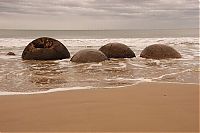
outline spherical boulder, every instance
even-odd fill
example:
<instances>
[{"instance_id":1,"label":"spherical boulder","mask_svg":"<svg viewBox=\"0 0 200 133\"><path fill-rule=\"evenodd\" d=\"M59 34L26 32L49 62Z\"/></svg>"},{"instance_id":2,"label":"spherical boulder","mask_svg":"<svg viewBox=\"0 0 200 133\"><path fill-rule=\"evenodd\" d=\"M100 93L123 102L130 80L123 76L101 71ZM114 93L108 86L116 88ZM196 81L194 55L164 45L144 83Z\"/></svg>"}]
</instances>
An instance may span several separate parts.
<instances>
[{"instance_id":1,"label":"spherical boulder","mask_svg":"<svg viewBox=\"0 0 200 133\"><path fill-rule=\"evenodd\" d=\"M5 55L15 56L15 53L11 52L9 52Z\"/></svg>"},{"instance_id":2,"label":"spherical boulder","mask_svg":"<svg viewBox=\"0 0 200 133\"><path fill-rule=\"evenodd\" d=\"M70 54L67 48L60 42L59 41L52 38L44 37L40 38L39 38L35 40L34 40L27 45L22 54L22 58L25 60L56 60L61 59L70 58Z\"/></svg>"},{"instance_id":3,"label":"spherical boulder","mask_svg":"<svg viewBox=\"0 0 200 133\"><path fill-rule=\"evenodd\" d=\"M81 63L86 63L95 62L99 62L104 61L108 59L105 54L100 51L93 49L84 49L86 50L81 50L76 53L71 59L72 62Z\"/></svg>"},{"instance_id":4,"label":"spherical boulder","mask_svg":"<svg viewBox=\"0 0 200 133\"><path fill-rule=\"evenodd\" d=\"M109 43L103 46L98 50L102 51L108 58L131 58L136 57L134 52L127 46L125 44L117 43Z\"/></svg>"},{"instance_id":5,"label":"spherical boulder","mask_svg":"<svg viewBox=\"0 0 200 133\"><path fill-rule=\"evenodd\" d=\"M161 44L153 44L155 45L151 45L147 47L141 52L140 57L150 59L160 59L175 58L181 58L181 54L178 52L173 48L169 46Z\"/></svg>"}]
</instances>

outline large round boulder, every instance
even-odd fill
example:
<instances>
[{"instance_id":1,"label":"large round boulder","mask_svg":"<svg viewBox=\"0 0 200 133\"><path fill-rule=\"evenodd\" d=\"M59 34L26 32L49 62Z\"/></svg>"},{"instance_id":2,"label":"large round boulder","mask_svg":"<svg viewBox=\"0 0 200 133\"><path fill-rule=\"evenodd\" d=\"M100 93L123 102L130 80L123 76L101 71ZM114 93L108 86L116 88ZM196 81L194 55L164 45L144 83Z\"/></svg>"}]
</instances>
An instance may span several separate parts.
<instances>
[{"instance_id":1,"label":"large round boulder","mask_svg":"<svg viewBox=\"0 0 200 133\"><path fill-rule=\"evenodd\" d=\"M44 37L40 38L39 38L35 40L34 40L27 45L22 54L22 58L25 60L56 60L61 59L70 58L70 54L67 48L60 42L59 41L52 38Z\"/></svg>"},{"instance_id":2,"label":"large round boulder","mask_svg":"<svg viewBox=\"0 0 200 133\"><path fill-rule=\"evenodd\" d=\"M140 57L150 59L160 59L175 58L181 58L181 54L178 52L173 48L169 46L161 44L153 44L155 45L151 45L147 47L141 52Z\"/></svg>"},{"instance_id":3,"label":"large round boulder","mask_svg":"<svg viewBox=\"0 0 200 133\"><path fill-rule=\"evenodd\" d=\"M81 63L86 63L95 62L99 62L104 61L108 59L105 54L100 51L93 49L84 49L86 50L81 50L76 53L71 59L72 62Z\"/></svg>"},{"instance_id":4,"label":"large round boulder","mask_svg":"<svg viewBox=\"0 0 200 133\"><path fill-rule=\"evenodd\" d=\"M134 52L127 46L125 44L119 43L109 43L103 46L98 50L102 51L108 58L131 58L136 57Z\"/></svg>"}]
</instances>

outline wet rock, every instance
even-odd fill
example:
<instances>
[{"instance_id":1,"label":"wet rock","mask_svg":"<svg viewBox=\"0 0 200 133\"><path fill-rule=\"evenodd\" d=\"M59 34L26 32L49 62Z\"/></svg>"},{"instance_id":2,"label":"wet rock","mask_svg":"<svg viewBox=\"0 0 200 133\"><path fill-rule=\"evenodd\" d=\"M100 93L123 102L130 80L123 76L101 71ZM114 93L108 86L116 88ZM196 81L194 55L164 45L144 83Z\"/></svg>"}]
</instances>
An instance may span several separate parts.
<instances>
[{"instance_id":1,"label":"wet rock","mask_svg":"<svg viewBox=\"0 0 200 133\"><path fill-rule=\"evenodd\" d=\"M108 59L105 54L100 51L93 49L84 49L86 50L81 50L76 53L71 59L72 62L81 63L86 63L95 62L99 62L104 61Z\"/></svg>"},{"instance_id":2,"label":"wet rock","mask_svg":"<svg viewBox=\"0 0 200 133\"><path fill-rule=\"evenodd\" d=\"M70 58L70 54L67 48L60 42L59 41L52 38L44 37L40 38L39 38L29 43L24 50L22 54L22 58L25 60L56 60L61 59Z\"/></svg>"},{"instance_id":3,"label":"wet rock","mask_svg":"<svg viewBox=\"0 0 200 133\"><path fill-rule=\"evenodd\" d=\"M11 52L8 52L7 55L15 56L15 53Z\"/></svg>"},{"instance_id":4,"label":"wet rock","mask_svg":"<svg viewBox=\"0 0 200 133\"><path fill-rule=\"evenodd\" d=\"M136 57L134 52L127 46L125 44L117 43L111 43L107 44L103 46L98 50L102 51L108 58L131 58Z\"/></svg>"},{"instance_id":5,"label":"wet rock","mask_svg":"<svg viewBox=\"0 0 200 133\"><path fill-rule=\"evenodd\" d=\"M147 47L141 52L140 57L150 59L160 59L175 58L181 58L181 54L178 52L173 48L169 46L161 44L153 44L155 45L151 45Z\"/></svg>"}]
</instances>

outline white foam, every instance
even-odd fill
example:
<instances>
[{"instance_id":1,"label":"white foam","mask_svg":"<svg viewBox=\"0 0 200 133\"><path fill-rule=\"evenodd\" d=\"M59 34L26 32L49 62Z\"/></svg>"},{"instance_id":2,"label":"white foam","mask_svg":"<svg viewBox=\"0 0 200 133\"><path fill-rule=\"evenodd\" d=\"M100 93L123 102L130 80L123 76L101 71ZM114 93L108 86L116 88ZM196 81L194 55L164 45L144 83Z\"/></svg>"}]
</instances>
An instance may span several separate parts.
<instances>
[{"instance_id":1,"label":"white foam","mask_svg":"<svg viewBox=\"0 0 200 133\"><path fill-rule=\"evenodd\" d=\"M118 66L110 68L112 70L124 70L126 68L126 64L124 63L119 63L118 65L120 66L116 67ZM107 69L107 68L106 67L106 69Z\"/></svg>"},{"instance_id":2,"label":"white foam","mask_svg":"<svg viewBox=\"0 0 200 133\"><path fill-rule=\"evenodd\" d=\"M20 58L20 56L16 56L6 55L1 55L0 58L3 59L7 60L8 59L15 59Z\"/></svg>"},{"instance_id":3,"label":"white foam","mask_svg":"<svg viewBox=\"0 0 200 133\"><path fill-rule=\"evenodd\" d=\"M186 70L179 72L166 74L163 75L155 78L152 79L155 80L161 79L167 76L170 76L179 74L191 71L191 69L186 69Z\"/></svg>"},{"instance_id":4,"label":"white foam","mask_svg":"<svg viewBox=\"0 0 200 133\"><path fill-rule=\"evenodd\" d=\"M168 44L172 45L177 44L184 44L188 45L195 44L199 45L199 41L198 38L192 37L183 37L181 38L127 38L109 39L57 39L60 41L66 46L69 47L86 47L90 46L95 47L99 47L108 43L114 42L118 42L123 43L131 47L135 47L139 49L142 49L147 46L150 45L159 43L160 44ZM27 45L32 41L35 39L25 39L7 38L0 38L0 46L5 47L23 47Z\"/></svg>"},{"instance_id":5,"label":"white foam","mask_svg":"<svg viewBox=\"0 0 200 133\"><path fill-rule=\"evenodd\" d=\"M185 85L183 84L188 85L200 85L197 83L188 83L174 82L170 82L158 81L160 82L156 81L152 81L152 83L164 83L169 84L167 83L172 84L176 84Z\"/></svg>"},{"instance_id":6,"label":"white foam","mask_svg":"<svg viewBox=\"0 0 200 133\"><path fill-rule=\"evenodd\" d=\"M134 81L147 82L151 82L152 80L151 79L141 78L113 78L111 79L104 79L107 81Z\"/></svg>"},{"instance_id":7,"label":"white foam","mask_svg":"<svg viewBox=\"0 0 200 133\"><path fill-rule=\"evenodd\" d=\"M88 71L90 69L93 69L95 67L101 67L102 65L102 63L96 63L94 64L90 64L88 68L87 66Z\"/></svg>"},{"instance_id":8,"label":"white foam","mask_svg":"<svg viewBox=\"0 0 200 133\"><path fill-rule=\"evenodd\" d=\"M31 92L0 92L0 96L13 95L30 95L39 94L43 94L57 92L61 92L71 90L77 90L90 89L95 87L87 86L85 87L74 87L64 88L60 88L50 89L46 91Z\"/></svg>"},{"instance_id":9,"label":"white foam","mask_svg":"<svg viewBox=\"0 0 200 133\"><path fill-rule=\"evenodd\" d=\"M31 42L33 40L31 39L22 39L8 38L0 38L0 46L5 47L21 47L25 46Z\"/></svg>"},{"instance_id":10,"label":"white foam","mask_svg":"<svg viewBox=\"0 0 200 133\"><path fill-rule=\"evenodd\" d=\"M127 64L126 66L126 63L119 63L120 68L126 68Z\"/></svg>"},{"instance_id":11,"label":"white foam","mask_svg":"<svg viewBox=\"0 0 200 133\"><path fill-rule=\"evenodd\" d=\"M81 90L90 89L94 89L96 88L91 86L87 86L85 87L77 87L63 88L59 88L51 89L46 91L34 92L0 92L0 96L5 96L20 95L29 95L44 94L57 92L61 92L73 90ZM109 89L116 88L122 88L131 86L136 85L142 83L148 82L157 83L164 83L168 84L166 83L175 84L183 84L194 85L198 85L200 84L193 83L189 83L173 82L168 82L158 81L160 82L156 81L152 81L151 79L139 78L138 79L134 79L134 80L138 80L138 81L132 84L120 86L104 87L106 89L107 87L107 89L111 88Z\"/></svg>"}]
</instances>

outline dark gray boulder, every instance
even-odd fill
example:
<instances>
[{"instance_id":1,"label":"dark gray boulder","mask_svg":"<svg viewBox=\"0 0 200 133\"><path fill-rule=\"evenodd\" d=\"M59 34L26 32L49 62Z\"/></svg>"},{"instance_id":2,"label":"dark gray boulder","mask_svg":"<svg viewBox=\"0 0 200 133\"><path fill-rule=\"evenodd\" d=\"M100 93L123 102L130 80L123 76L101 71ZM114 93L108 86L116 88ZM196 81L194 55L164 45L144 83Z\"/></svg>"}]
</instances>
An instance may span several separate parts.
<instances>
[{"instance_id":1,"label":"dark gray boulder","mask_svg":"<svg viewBox=\"0 0 200 133\"><path fill-rule=\"evenodd\" d=\"M175 58L181 58L181 54L178 52L173 48L169 46L161 44L153 44L155 45L151 45L147 47L141 52L140 57L150 59L160 59Z\"/></svg>"},{"instance_id":2,"label":"dark gray boulder","mask_svg":"<svg viewBox=\"0 0 200 133\"><path fill-rule=\"evenodd\" d=\"M81 50L76 53L71 59L72 62L81 63L86 63L95 62L99 62L104 61L108 59L105 54L100 51L93 49L84 49L86 50Z\"/></svg>"},{"instance_id":3,"label":"dark gray boulder","mask_svg":"<svg viewBox=\"0 0 200 133\"><path fill-rule=\"evenodd\" d=\"M44 37L40 38L39 38L29 43L24 50L22 54L22 58L25 60L56 60L61 59L70 58L70 54L67 48L60 42L59 41L52 38Z\"/></svg>"},{"instance_id":4,"label":"dark gray boulder","mask_svg":"<svg viewBox=\"0 0 200 133\"><path fill-rule=\"evenodd\" d=\"M9 52L5 55L15 56L15 53L11 52Z\"/></svg>"},{"instance_id":5,"label":"dark gray boulder","mask_svg":"<svg viewBox=\"0 0 200 133\"><path fill-rule=\"evenodd\" d=\"M131 58L136 57L134 52L126 45L121 43L110 43L108 44L107 44L103 46L98 50L102 51L108 58Z\"/></svg>"}]
</instances>

